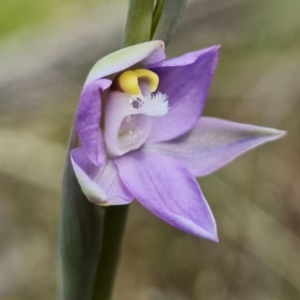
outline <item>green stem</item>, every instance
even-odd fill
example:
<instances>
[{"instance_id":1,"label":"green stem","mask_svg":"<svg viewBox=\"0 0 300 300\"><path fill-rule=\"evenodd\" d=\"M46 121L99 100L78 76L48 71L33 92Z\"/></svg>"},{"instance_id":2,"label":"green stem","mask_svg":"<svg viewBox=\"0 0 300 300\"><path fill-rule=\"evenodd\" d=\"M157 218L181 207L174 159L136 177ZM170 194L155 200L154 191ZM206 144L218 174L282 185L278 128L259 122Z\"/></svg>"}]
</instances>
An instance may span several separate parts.
<instances>
[{"instance_id":1,"label":"green stem","mask_svg":"<svg viewBox=\"0 0 300 300\"><path fill-rule=\"evenodd\" d=\"M151 36L152 17L154 5L154 0L130 0L129 8L127 16L127 20L125 28L123 43L123 47L124 47L144 42L149 41Z\"/></svg>"},{"instance_id":2,"label":"green stem","mask_svg":"<svg viewBox=\"0 0 300 300\"><path fill-rule=\"evenodd\" d=\"M120 255L122 244L122 237L124 232L127 214L128 213L129 205L123 206L114 206L108 207L105 216L104 226L103 245L101 251L100 261L99 261L97 274L95 282L93 300L107 300L111 299L112 294L113 290L114 280Z\"/></svg>"},{"instance_id":3,"label":"green stem","mask_svg":"<svg viewBox=\"0 0 300 300\"><path fill-rule=\"evenodd\" d=\"M164 4L164 0L157 0L156 3L155 8L153 14L152 22L151 33L151 40L153 37L155 32L160 19Z\"/></svg>"},{"instance_id":4,"label":"green stem","mask_svg":"<svg viewBox=\"0 0 300 300\"><path fill-rule=\"evenodd\" d=\"M156 23L156 31L154 36L154 32L152 33L154 37L154 39L162 40L166 43L164 44L167 45L175 31L182 14L186 5L187 0L164 0L164 2L161 8L162 9L158 25ZM154 25L154 20L153 23Z\"/></svg>"},{"instance_id":5,"label":"green stem","mask_svg":"<svg viewBox=\"0 0 300 300\"><path fill-rule=\"evenodd\" d=\"M93 291L93 284L95 279L102 241L101 238L103 228L104 212L103 208L97 206L89 202L81 190L71 164L69 152L78 145L78 137L74 128L72 128L67 155L63 181L61 218L59 244L60 256L60 277L61 281L60 292L60 300L87 300L91 299Z\"/></svg>"}]
</instances>

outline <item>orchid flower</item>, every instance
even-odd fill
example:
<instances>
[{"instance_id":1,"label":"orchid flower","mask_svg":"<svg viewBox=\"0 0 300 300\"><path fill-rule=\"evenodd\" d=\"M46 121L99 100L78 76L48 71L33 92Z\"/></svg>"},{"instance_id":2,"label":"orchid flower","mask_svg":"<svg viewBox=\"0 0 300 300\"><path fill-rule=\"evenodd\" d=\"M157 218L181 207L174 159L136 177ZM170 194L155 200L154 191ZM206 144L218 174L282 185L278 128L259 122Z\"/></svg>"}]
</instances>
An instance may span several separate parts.
<instances>
[{"instance_id":1,"label":"orchid flower","mask_svg":"<svg viewBox=\"0 0 300 300\"><path fill-rule=\"evenodd\" d=\"M195 178L207 175L217 170L240 155L255 147L283 136L283 131L227 121L202 115L210 84L217 65L219 48L216 46L185 54L179 57L166 60L163 41L151 41L119 50L99 60L89 73L81 94L75 122L77 132L82 146L72 150L70 155L75 174L86 197L92 202L99 205L121 205L128 204L135 198L144 206L157 216L176 227L189 233L209 239L217 241L217 232L215 220L208 204Z\"/></svg>"}]
</instances>

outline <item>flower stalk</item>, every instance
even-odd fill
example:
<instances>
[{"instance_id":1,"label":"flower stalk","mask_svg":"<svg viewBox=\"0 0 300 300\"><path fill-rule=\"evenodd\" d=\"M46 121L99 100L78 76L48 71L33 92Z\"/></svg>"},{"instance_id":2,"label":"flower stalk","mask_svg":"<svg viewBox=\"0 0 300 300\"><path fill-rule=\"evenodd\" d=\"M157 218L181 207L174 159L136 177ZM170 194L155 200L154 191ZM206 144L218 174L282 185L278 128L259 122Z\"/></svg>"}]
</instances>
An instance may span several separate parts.
<instances>
[{"instance_id":1,"label":"flower stalk","mask_svg":"<svg viewBox=\"0 0 300 300\"><path fill-rule=\"evenodd\" d=\"M152 22L151 33L151 39L153 38L154 34L155 33L161 16L165 0L157 0L156 3L155 8L153 14Z\"/></svg>"},{"instance_id":2,"label":"flower stalk","mask_svg":"<svg viewBox=\"0 0 300 300\"><path fill-rule=\"evenodd\" d=\"M187 0L158 0L156 6L153 18L152 27L151 38L156 40L156 39L165 41L164 42L167 46L176 30L179 21L186 5ZM159 22L156 22L156 15L159 19Z\"/></svg>"},{"instance_id":3,"label":"flower stalk","mask_svg":"<svg viewBox=\"0 0 300 300\"><path fill-rule=\"evenodd\" d=\"M152 18L154 4L154 0L146 0L142 1L138 0L131 0L129 5L129 9L128 11L126 24L122 46L125 47L151 40L150 39L151 34Z\"/></svg>"},{"instance_id":4,"label":"flower stalk","mask_svg":"<svg viewBox=\"0 0 300 300\"><path fill-rule=\"evenodd\" d=\"M59 239L60 261L60 300L79 300L92 298L94 283L100 251L104 217L104 209L89 202L83 193L74 174L69 155L70 151L78 145L78 136L73 125L70 137L68 149L63 180L61 218Z\"/></svg>"}]
</instances>

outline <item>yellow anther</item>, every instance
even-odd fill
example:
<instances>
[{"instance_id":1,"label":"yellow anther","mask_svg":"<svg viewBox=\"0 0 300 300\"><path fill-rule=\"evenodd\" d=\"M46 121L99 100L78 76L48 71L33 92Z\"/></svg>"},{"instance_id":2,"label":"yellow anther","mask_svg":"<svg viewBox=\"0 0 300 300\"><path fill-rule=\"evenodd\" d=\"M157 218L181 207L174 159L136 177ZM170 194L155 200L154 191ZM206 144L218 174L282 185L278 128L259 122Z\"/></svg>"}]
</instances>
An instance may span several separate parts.
<instances>
[{"instance_id":1,"label":"yellow anther","mask_svg":"<svg viewBox=\"0 0 300 300\"><path fill-rule=\"evenodd\" d=\"M157 88L159 83L159 78L157 74L149 70L145 69L137 69L132 72L135 72L137 75L138 79L143 78L144 78L149 82L150 86L150 91L152 92L156 91Z\"/></svg>"},{"instance_id":2,"label":"yellow anther","mask_svg":"<svg viewBox=\"0 0 300 300\"><path fill-rule=\"evenodd\" d=\"M139 79L144 79L149 83L150 87L150 91L152 92L156 91L157 88L159 83L159 79L158 75L151 71L146 69L138 69L131 71L131 70L123 72L118 78L118 83L122 91L134 95L139 95L141 94L141 90L139 86Z\"/></svg>"},{"instance_id":3,"label":"yellow anther","mask_svg":"<svg viewBox=\"0 0 300 300\"><path fill-rule=\"evenodd\" d=\"M131 70L123 72L120 76L119 75L118 81L120 88L125 92L130 94L137 95L141 94L141 91L138 84L138 75L133 71L129 71Z\"/></svg>"}]
</instances>

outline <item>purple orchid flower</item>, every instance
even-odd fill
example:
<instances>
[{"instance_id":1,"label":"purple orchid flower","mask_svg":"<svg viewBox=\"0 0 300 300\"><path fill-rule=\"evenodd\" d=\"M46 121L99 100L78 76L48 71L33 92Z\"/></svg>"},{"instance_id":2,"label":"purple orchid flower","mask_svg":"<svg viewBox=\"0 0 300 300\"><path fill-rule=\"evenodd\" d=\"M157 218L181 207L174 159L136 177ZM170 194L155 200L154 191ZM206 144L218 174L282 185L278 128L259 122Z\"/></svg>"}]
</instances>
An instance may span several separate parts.
<instances>
[{"instance_id":1,"label":"purple orchid flower","mask_svg":"<svg viewBox=\"0 0 300 300\"><path fill-rule=\"evenodd\" d=\"M90 201L99 205L116 205L129 204L134 198L153 213L172 225L189 233L209 239L217 241L217 231L214 218L207 202L195 178L207 175L217 170L238 156L255 147L283 136L283 131L227 121L219 119L201 116L205 103L211 81L217 65L219 47L217 46L189 53L173 59L165 60L164 45L162 41L152 41L122 49L99 60L89 74L82 92L76 117L76 127L82 146L71 151L71 159L76 176L83 191Z\"/></svg>"}]
</instances>

